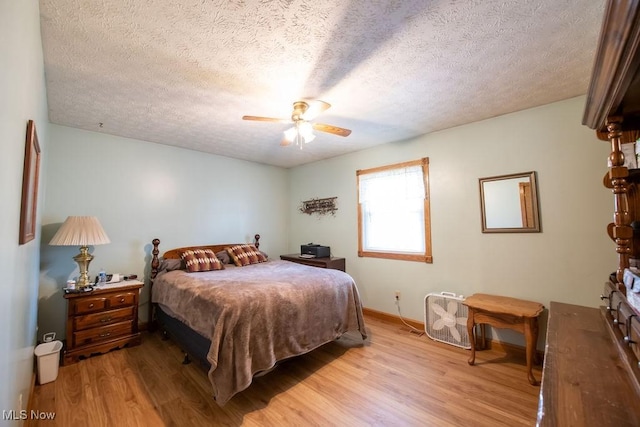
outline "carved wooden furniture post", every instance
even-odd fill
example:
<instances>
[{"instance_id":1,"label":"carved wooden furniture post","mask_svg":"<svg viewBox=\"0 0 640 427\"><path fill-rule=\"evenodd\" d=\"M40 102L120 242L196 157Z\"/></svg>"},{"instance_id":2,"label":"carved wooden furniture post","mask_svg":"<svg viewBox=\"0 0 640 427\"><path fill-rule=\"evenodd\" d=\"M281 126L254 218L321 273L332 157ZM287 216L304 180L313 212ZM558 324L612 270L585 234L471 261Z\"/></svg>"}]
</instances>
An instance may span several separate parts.
<instances>
[{"instance_id":1,"label":"carved wooden furniture post","mask_svg":"<svg viewBox=\"0 0 640 427\"><path fill-rule=\"evenodd\" d=\"M153 249L152 252L151 270L150 272L149 295L149 301L148 324L148 330L152 332L155 330L154 315L154 305L152 301L152 294L153 282L159 270L160 262L158 257L160 240L156 238L152 240Z\"/></svg>"},{"instance_id":2,"label":"carved wooden furniture post","mask_svg":"<svg viewBox=\"0 0 640 427\"><path fill-rule=\"evenodd\" d=\"M152 240L152 243L153 247L152 254L151 271L150 278L151 280L155 279L156 275L157 275L160 263L158 256L159 252L159 251L158 247L160 243L159 239L156 238Z\"/></svg>"},{"instance_id":3,"label":"carved wooden furniture post","mask_svg":"<svg viewBox=\"0 0 640 427\"><path fill-rule=\"evenodd\" d=\"M624 269L629 267L630 243L633 236L633 231L630 225L630 221L628 197L628 187L627 178L629 174L628 169L624 166L624 156L621 149L621 145L622 129L621 125L622 119L619 117L609 117L607 124L608 138L611 144L611 153L609 157L611 163L611 167L609 172L614 194L614 219L613 238L616 244L616 251L618 254L618 267L616 273L616 278L618 283L623 283L623 279ZM621 290L625 292L624 286L620 286Z\"/></svg>"}]
</instances>

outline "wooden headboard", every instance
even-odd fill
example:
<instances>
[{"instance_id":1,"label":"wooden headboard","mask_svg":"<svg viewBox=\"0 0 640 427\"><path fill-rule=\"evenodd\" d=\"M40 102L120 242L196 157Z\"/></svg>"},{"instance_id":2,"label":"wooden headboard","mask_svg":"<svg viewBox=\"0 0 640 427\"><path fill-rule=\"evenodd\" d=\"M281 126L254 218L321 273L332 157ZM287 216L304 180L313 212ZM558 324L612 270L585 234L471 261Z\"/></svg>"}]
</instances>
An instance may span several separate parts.
<instances>
[{"instance_id":1,"label":"wooden headboard","mask_svg":"<svg viewBox=\"0 0 640 427\"><path fill-rule=\"evenodd\" d=\"M233 243L229 244L217 244L213 245L191 246L171 249L165 252L162 256L163 259L180 259L180 254L185 250L208 249L218 252L230 246L245 244L247 243ZM160 262L160 258L158 257L160 240L156 237L152 242L153 247L152 256L150 278L149 298L150 302L153 288L153 282L159 271ZM154 320L154 305L156 304L151 303L149 311L149 326L150 330L153 330ZM255 233L254 240L254 245L259 248L260 235Z\"/></svg>"},{"instance_id":2,"label":"wooden headboard","mask_svg":"<svg viewBox=\"0 0 640 427\"><path fill-rule=\"evenodd\" d=\"M216 253L223 250L228 247L233 246L238 244L236 243L232 243L228 244L218 244L214 245L194 246L184 247L172 249L167 251L162 255L162 259L180 259L182 252L189 250L198 250L209 249Z\"/></svg>"},{"instance_id":3,"label":"wooden headboard","mask_svg":"<svg viewBox=\"0 0 640 427\"><path fill-rule=\"evenodd\" d=\"M206 249L210 249L215 253L225 249L227 247L244 244L246 243L231 243L227 244L219 244L211 245L193 246L183 247L167 250L162 256L163 259L180 259L180 254L187 250ZM152 240L153 248L152 252L151 271L150 277L152 281L156 277L160 263L160 260L158 256L160 240L156 238ZM254 245L259 249L260 234L256 234L254 237Z\"/></svg>"}]
</instances>

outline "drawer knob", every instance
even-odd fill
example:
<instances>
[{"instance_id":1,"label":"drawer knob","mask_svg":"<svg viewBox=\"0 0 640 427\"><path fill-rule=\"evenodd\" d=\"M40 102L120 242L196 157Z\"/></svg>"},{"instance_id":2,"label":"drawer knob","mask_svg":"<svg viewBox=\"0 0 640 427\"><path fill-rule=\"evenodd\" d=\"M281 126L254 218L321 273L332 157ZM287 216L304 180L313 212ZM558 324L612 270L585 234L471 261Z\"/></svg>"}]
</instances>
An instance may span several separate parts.
<instances>
[{"instance_id":1,"label":"drawer knob","mask_svg":"<svg viewBox=\"0 0 640 427\"><path fill-rule=\"evenodd\" d=\"M101 334L100 333L100 337L107 337L111 335L111 333L109 332Z\"/></svg>"},{"instance_id":2,"label":"drawer knob","mask_svg":"<svg viewBox=\"0 0 640 427\"><path fill-rule=\"evenodd\" d=\"M94 307L94 303L90 303L92 304L89 304L89 308L93 308Z\"/></svg>"},{"instance_id":3,"label":"drawer knob","mask_svg":"<svg viewBox=\"0 0 640 427\"><path fill-rule=\"evenodd\" d=\"M113 319L111 318L104 318L99 321L102 323L110 322Z\"/></svg>"},{"instance_id":4,"label":"drawer knob","mask_svg":"<svg viewBox=\"0 0 640 427\"><path fill-rule=\"evenodd\" d=\"M121 298L120 301L122 303L126 302L125 301L125 298Z\"/></svg>"},{"instance_id":5,"label":"drawer knob","mask_svg":"<svg viewBox=\"0 0 640 427\"><path fill-rule=\"evenodd\" d=\"M634 341L631 336L631 327L632 319L637 316L634 314L627 319L625 326L626 326L626 334L623 339L624 341L627 345L638 344L637 341Z\"/></svg>"}]
</instances>

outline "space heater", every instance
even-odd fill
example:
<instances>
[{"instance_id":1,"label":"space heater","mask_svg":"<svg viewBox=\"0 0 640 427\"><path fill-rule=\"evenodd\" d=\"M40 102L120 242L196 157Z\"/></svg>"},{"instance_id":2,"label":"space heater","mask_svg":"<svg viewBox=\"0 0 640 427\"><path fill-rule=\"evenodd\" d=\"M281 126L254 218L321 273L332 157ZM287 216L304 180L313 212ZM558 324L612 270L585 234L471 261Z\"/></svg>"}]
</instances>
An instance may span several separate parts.
<instances>
[{"instance_id":1,"label":"space heater","mask_svg":"<svg viewBox=\"0 0 640 427\"><path fill-rule=\"evenodd\" d=\"M431 293L425 296L425 332L431 339L466 349L471 349L471 344L467 329L468 307L463 304L464 299L463 295L457 296L453 293L447 292L442 292L438 293Z\"/></svg>"}]
</instances>

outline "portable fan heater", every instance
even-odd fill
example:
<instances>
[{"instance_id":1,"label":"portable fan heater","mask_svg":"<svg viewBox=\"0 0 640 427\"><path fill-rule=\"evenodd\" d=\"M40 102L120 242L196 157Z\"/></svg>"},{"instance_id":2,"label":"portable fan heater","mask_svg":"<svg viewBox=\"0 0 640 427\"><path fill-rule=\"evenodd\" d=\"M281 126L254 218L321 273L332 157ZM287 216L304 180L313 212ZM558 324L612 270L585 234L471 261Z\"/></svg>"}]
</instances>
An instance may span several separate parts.
<instances>
[{"instance_id":1,"label":"portable fan heater","mask_svg":"<svg viewBox=\"0 0 640 427\"><path fill-rule=\"evenodd\" d=\"M431 293L425 296L425 332L431 339L466 349L470 349L471 345L467 329L468 308L463 304L464 298L449 292L442 292L440 293Z\"/></svg>"}]
</instances>

